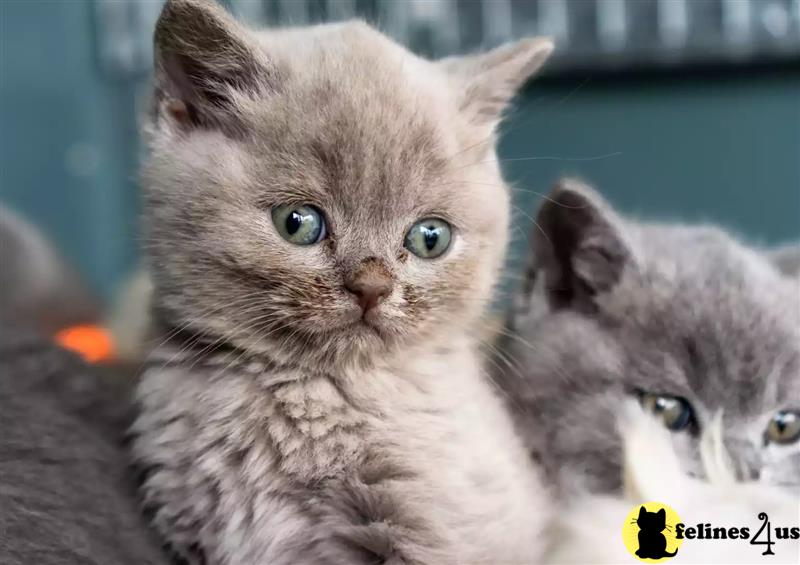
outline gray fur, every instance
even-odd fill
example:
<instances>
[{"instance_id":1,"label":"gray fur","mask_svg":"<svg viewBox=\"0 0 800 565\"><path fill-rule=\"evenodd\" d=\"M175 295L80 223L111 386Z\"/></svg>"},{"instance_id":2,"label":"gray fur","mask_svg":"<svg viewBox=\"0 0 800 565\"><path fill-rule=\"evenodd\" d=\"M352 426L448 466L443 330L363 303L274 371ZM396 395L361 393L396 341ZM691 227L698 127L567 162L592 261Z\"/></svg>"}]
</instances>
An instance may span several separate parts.
<instances>
[{"instance_id":1,"label":"gray fur","mask_svg":"<svg viewBox=\"0 0 800 565\"><path fill-rule=\"evenodd\" d=\"M515 89L540 66L553 46L546 40L528 40L485 56L437 63L418 58L360 22L261 32L247 31L210 2L174 0L166 5L156 35L158 78L154 113L147 129L151 153L145 166L148 255L155 287L154 302L158 317L177 331L153 355L138 392L141 414L133 429L135 455L147 474L141 491L155 524L179 555L190 561L226 564L536 562L546 510L543 493L506 412L481 375L474 342L503 257L507 235L508 193L496 164L493 129ZM325 212L331 236L316 246L298 247L281 240L270 220L270 206L289 202L312 203ZM417 220L430 215L446 218L457 229L451 249L439 259L424 262L403 249L404 232ZM392 290L367 324L344 287L346 279L369 263L393 280Z\"/></svg>"},{"instance_id":2,"label":"gray fur","mask_svg":"<svg viewBox=\"0 0 800 565\"><path fill-rule=\"evenodd\" d=\"M764 254L748 248L718 228L639 222L619 217L598 194L577 182L567 181L556 187L543 203L531 238L535 265L510 317L510 332L501 339L497 379L506 390L529 449L563 493L581 487L600 492L616 491L622 486L621 443L616 417L625 399L640 391L682 396L692 404L697 416L697 428L672 434L687 473L701 475L697 446L698 435L718 410L723 414L724 439L740 478L784 485L800 485L800 445L765 445L764 436L769 418L779 410L800 410L800 280L783 275Z\"/></svg>"},{"instance_id":3,"label":"gray fur","mask_svg":"<svg viewBox=\"0 0 800 565\"><path fill-rule=\"evenodd\" d=\"M127 454L122 444L125 431L130 422L130 389L112 375L86 366L75 357L42 338L0 324L0 563L7 565L154 565L168 562L160 543L147 526L137 506L134 480L129 474Z\"/></svg>"}]
</instances>

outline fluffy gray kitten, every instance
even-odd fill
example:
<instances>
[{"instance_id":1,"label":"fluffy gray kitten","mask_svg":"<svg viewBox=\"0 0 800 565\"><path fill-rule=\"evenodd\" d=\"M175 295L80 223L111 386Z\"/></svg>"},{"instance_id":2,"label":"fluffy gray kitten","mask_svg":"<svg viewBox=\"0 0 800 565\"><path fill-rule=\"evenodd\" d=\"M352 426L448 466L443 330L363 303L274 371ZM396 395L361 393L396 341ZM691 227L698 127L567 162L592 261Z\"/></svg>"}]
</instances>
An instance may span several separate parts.
<instances>
[{"instance_id":1,"label":"fluffy gray kitten","mask_svg":"<svg viewBox=\"0 0 800 565\"><path fill-rule=\"evenodd\" d=\"M566 181L544 199L531 238L534 263L512 313L509 332L500 339L496 378L507 392L527 446L563 494L581 487L596 492L617 492L623 483L621 434L617 428L617 418L626 398L637 398L673 432L672 437L686 473L702 476L697 440L718 413L722 418L723 440L739 479L799 487L800 483L800 277L780 270L776 264L791 270L796 253L784 248L771 260L768 254L747 247L715 227L646 223L621 218L596 192L576 182Z\"/></svg>"},{"instance_id":2,"label":"fluffy gray kitten","mask_svg":"<svg viewBox=\"0 0 800 565\"><path fill-rule=\"evenodd\" d=\"M154 111L147 129L150 153L144 168L148 249L156 315L172 331L153 356L137 393L141 412L133 430L135 455L146 475L141 491L154 523L180 556L193 563L247 564L388 563L529 563L537 560L546 508L542 489L508 415L482 375L474 344L505 250L509 203L495 155L493 129L516 89L543 64L553 45L545 39L524 40L484 54L435 62L420 59L361 22L259 32L243 28L213 3L175 0L167 3L155 30L156 88Z\"/></svg>"}]
</instances>

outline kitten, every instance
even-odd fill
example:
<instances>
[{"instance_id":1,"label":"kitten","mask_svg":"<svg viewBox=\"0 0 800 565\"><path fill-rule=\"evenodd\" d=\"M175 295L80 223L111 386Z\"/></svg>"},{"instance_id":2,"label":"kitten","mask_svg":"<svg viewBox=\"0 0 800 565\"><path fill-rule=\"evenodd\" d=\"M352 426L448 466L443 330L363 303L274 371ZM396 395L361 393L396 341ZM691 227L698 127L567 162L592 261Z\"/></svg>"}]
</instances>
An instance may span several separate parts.
<instances>
[{"instance_id":1,"label":"kitten","mask_svg":"<svg viewBox=\"0 0 800 565\"><path fill-rule=\"evenodd\" d=\"M146 473L141 492L154 523L179 556L193 563L536 563L546 511L545 496L506 411L483 377L473 342L505 251L509 203L494 151L493 128L517 88L540 67L553 47L547 39L524 40L481 55L430 62L416 57L361 22L258 32L244 29L215 5L197 0L171 0L164 8L155 33L157 77L154 111L148 129L150 155L144 169L148 247L156 313L174 338L157 349L137 391L141 412L133 429L135 456Z\"/></svg>"},{"instance_id":2,"label":"kitten","mask_svg":"<svg viewBox=\"0 0 800 565\"><path fill-rule=\"evenodd\" d=\"M704 477L699 455L699 439L716 413L722 415L724 444L739 480L786 487L797 494L800 480L800 278L783 273L764 254L748 248L720 229L638 222L622 218L594 191L575 182L565 182L554 189L542 204L531 240L536 263L511 315L511 330L500 340L496 379L510 396L519 428L526 437L527 447L562 495L580 491L617 493L623 484L621 439L615 419L625 398L636 398L668 428L686 473Z\"/></svg>"}]
</instances>

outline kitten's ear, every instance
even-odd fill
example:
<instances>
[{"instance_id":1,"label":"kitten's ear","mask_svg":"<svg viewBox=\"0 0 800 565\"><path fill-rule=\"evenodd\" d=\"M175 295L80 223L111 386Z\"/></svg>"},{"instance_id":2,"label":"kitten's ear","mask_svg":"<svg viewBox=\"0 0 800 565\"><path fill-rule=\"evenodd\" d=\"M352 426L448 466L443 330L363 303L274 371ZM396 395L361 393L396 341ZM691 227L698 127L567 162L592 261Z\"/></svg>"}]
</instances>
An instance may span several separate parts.
<instances>
[{"instance_id":1,"label":"kitten's ear","mask_svg":"<svg viewBox=\"0 0 800 565\"><path fill-rule=\"evenodd\" d=\"M796 277L800 276L800 244L790 244L775 249L768 252L768 257L772 264L774 265L784 274L791 277Z\"/></svg>"},{"instance_id":2,"label":"kitten's ear","mask_svg":"<svg viewBox=\"0 0 800 565\"><path fill-rule=\"evenodd\" d=\"M608 204L593 190L577 181L563 180L543 199L532 234L532 243L537 269L544 277L544 285L551 306L557 308L570 307L585 311L593 309L593 296L611 289L615 285L631 255L622 235L622 223Z\"/></svg>"},{"instance_id":3,"label":"kitten's ear","mask_svg":"<svg viewBox=\"0 0 800 565\"><path fill-rule=\"evenodd\" d=\"M647 513L647 512L644 506L641 506L639 512L639 516L638 516L640 519L646 515Z\"/></svg>"},{"instance_id":4,"label":"kitten's ear","mask_svg":"<svg viewBox=\"0 0 800 565\"><path fill-rule=\"evenodd\" d=\"M439 63L456 81L456 86L461 92L460 109L477 125L493 127L500 119L503 111L523 84L539 70L555 48L551 39L540 37L526 39L504 45L482 54L446 58Z\"/></svg>"},{"instance_id":5,"label":"kitten's ear","mask_svg":"<svg viewBox=\"0 0 800 565\"><path fill-rule=\"evenodd\" d=\"M212 0L167 0L155 28L154 41L156 84L156 114L165 114L182 127L227 127L235 114L234 94L238 91L258 91L269 86L272 70L264 55L251 45L247 30Z\"/></svg>"}]
</instances>

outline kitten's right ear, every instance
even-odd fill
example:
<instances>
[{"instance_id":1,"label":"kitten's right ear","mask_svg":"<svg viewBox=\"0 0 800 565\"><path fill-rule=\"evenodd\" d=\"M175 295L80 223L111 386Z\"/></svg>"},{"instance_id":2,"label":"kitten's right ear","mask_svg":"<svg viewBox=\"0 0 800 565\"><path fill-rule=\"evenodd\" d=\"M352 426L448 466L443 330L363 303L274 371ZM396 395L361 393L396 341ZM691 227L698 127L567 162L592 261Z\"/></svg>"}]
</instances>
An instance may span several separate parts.
<instances>
[{"instance_id":1,"label":"kitten's right ear","mask_svg":"<svg viewBox=\"0 0 800 565\"><path fill-rule=\"evenodd\" d=\"M551 39L544 37L536 37L521 40L503 45L487 52L474 55L447 57L438 63L457 83L460 94L460 109L475 126L494 128L499 121L504 111L523 84L540 70L554 49L554 45Z\"/></svg>"},{"instance_id":2,"label":"kitten's right ear","mask_svg":"<svg viewBox=\"0 0 800 565\"><path fill-rule=\"evenodd\" d=\"M269 87L273 72L265 56L252 46L247 31L216 3L210 0L167 0L155 28L154 40L156 84L155 110L158 117L164 115L182 127L228 127L235 116L234 94L238 91L258 91Z\"/></svg>"},{"instance_id":3,"label":"kitten's right ear","mask_svg":"<svg viewBox=\"0 0 800 565\"><path fill-rule=\"evenodd\" d=\"M544 276L544 286L551 306L556 308L571 307L584 311L593 309L593 296L611 289L619 279L631 255L622 235L621 222L608 204L594 190L576 181L566 180L559 183L544 200L540 208L532 235L532 243L537 271Z\"/></svg>"}]
</instances>

